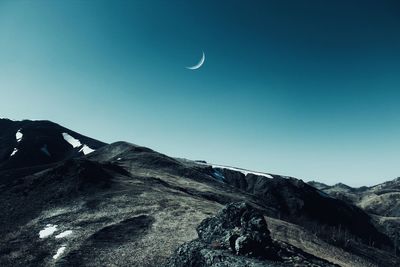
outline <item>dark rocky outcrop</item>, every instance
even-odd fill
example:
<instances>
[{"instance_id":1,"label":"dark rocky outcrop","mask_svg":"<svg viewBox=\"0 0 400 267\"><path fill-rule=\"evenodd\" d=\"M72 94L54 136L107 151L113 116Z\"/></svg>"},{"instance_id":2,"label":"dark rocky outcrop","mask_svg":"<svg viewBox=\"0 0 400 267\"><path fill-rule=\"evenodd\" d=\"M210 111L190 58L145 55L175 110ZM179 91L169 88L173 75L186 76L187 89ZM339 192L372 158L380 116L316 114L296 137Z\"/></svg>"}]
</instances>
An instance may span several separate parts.
<instances>
[{"instance_id":1,"label":"dark rocky outcrop","mask_svg":"<svg viewBox=\"0 0 400 267\"><path fill-rule=\"evenodd\" d=\"M375 248L390 249L393 245L389 238L376 229L369 215L364 211L351 203L346 202L326 194L319 190L298 179L276 175L272 175L271 179L261 176L249 173L246 175L240 172L222 168L218 168L224 178L225 183L233 186L243 191L255 195L265 205L279 211L274 216L302 226L312 231L317 227L324 225L328 228L340 228L344 229L358 240L364 244L374 244Z\"/></svg>"},{"instance_id":2,"label":"dark rocky outcrop","mask_svg":"<svg viewBox=\"0 0 400 267\"><path fill-rule=\"evenodd\" d=\"M237 204L229 204L216 216L205 219L197 228L199 238L208 244L218 246L222 248L229 249L234 253L239 255L265 257L266 258L277 259L273 246L268 227L262 215L246 203L239 203Z\"/></svg>"},{"instance_id":3,"label":"dark rocky outcrop","mask_svg":"<svg viewBox=\"0 0 400 267\"><path fill-rule=\"evenodd\" d=\"M197 228L199 238L184 244L178 248L170 259L167 265L168 267L199 266L292 266L296 263L296 266L335 266L325 261L303 252L287 244L277 242L271 239L270 232L263 214L245 202L227 204L216 216L205 218Z\"/></svg>"}]
</instances>

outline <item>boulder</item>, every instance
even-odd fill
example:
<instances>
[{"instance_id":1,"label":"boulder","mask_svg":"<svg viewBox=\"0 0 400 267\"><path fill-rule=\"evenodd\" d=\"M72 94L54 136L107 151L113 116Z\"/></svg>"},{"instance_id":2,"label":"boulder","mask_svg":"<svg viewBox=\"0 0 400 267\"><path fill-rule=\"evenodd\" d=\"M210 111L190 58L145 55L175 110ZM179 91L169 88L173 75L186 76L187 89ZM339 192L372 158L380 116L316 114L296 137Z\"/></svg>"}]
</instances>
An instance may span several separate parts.
<instances>
[{"instance_id":1,"label":"boulder","mask_svg":"<svg viewBox=\"0 0 400 267\"><path fill-rule=\"evenodd\" d=\"M300 266L310 266L311 263L319 263L313 266L333 266L329 263L290 247L290 245L277 243L272 240L265 218L261 212L257 210L247 203L240 202L229 204L214 216L207 218L200 223L196 230L199 238L180 246L169 260L166 266L171 267L192 267L253 266L293 266L293 262ZM298 260L294 260L297 255L301 255Z\"/></svg>"}]
</instances>

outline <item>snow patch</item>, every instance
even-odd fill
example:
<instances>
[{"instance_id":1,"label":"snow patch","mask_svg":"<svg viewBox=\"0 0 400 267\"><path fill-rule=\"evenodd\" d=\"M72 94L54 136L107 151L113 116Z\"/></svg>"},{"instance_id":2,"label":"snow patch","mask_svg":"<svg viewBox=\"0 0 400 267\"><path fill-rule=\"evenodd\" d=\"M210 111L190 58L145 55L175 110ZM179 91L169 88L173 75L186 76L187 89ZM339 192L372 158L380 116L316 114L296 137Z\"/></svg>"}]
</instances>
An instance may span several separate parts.
<instances>
[{"instance_id":1,"label":"snow patch","mask_svg":"<svg viewBox=\"0 0 400 267\"><path fill-rule=\"evenodd\" d=\"M53 233L57 231L57 225L47 224L45 228L39 232L39 237L42 238L46 238L52 235L53 235Z\"/></svg>"},{"instance_id":2,"label":"snow patch","mask_svg":"<svg viewBox=\"0 0 400 267\"><path fill-rule=\"evenodd\" d=\"M79 152L83 152L84 154L85 155L86 155L93 152L94 151L96 151L92 149L88 146L86 145L82 145L84 146L79 150Z\"/></svg>"},{"instance_id":3,"label":"snow patch","mask_svg":"<svg viewBox=\"0 0 400 267\"><path fill-rule=\"evenodd\" d=\"M67 133L62 133L64 140L66 141L75 148L80 147L82 144L79 140L73 137Z\"/></svg>"},{"instance_id":4,"label":"snow patch","mask_svg":"<svg viewBox=\"0 0 400 267\"><path fill-rule=\"evenodd\" d=\"M273 179L273 176L269 174L259 172L255 172L243 169L231 167L220 165L210 165L214 168L218 168L227 169L240 172L244 174L244 175L253 174L258 176L262 176L268 178Z\"/></svg>"},{"instance_id":5,"label":"snow patch","mask_svg":"<svg viewBox=\"0 0 400 267\"><path fill-rule=\"evenodd\" d=\"M227 169L240 172L244 174L245 175L249 174L253 174L258 176L262 176L268 178L273 179L273 176L269 174L260 172L256 172L243 169L239 168L231 167L222 165L210 164L200 161L196 161L197 164L206 165L206 166L210 166L213 168Z\"/></svg>"},{"instance_id":6,"label":"snow patch","mask_svg":"<svg viewBox=\"0 0 400 267\"><path fill-rule=\"evenodd\" d=\"M53 259L56 259L60 257L61 255L62 254L63 254L66 248L66 245L61 246L59 249L58 249L56 254L53 256Z\"/></svg>"},{"instance_id":7,"label":"snow patch","mask_svg":"<svg viewBox=\"0 0 400 267\"><path fill-rule=\"evenodd\" d=\"M41 149L42 152L48 156L51 157L51 155L48 150L47 145L46 143Z\"/></svg>"},{"instance_id":8,"label":"snow patch","mask_svg":"<svg viewBox=\"0 0 400 267\"><path fill-rule=\"evenodd\" d=\"M123 159L119 157L118 159L117 157L117 161L119 161Z\"/></svg>"},{"instance_id":9,"label":"snow patch","mask_svg":"<svg viewBox=\"0 0 400 267\"><path fill-rule=\"evenodd\" d=\"M16 136L15 134L17 142L20 142L22 140L23 134L21 133L21 129L20 129L16 132Z\"/></svg>"},{"instance_id":10,"label":"snow patch","mask_svg":"<svg viewBox=\"0 0 400 267\"><path fill-rule=\"evenodd\" d=\"M84 153L84 155L86 155L93 152L94 151L96 151L85 144L83 144L77 139L73 137L67 133L62 133L64 140L65 140L75 148L81 147L82 148L78 151Z\"/></svg>"},{"instance_id":11,"label":"snow patch","mask_svg":"<svg viewBox=\"0 0 400 267\"><path fill-rule=\"evenodd\" d=\"M14 149L10 155L10 157L14 156L18 151L17 147L16 149L15 147Z\"/></svg>"},{"instance_id":12,"label":"snow patch","mask_svg":"<svg viewBox=\"0 0 400 267\"><path fill-rule=\"evenodd\" d=\"M72 234L74 232L71 230L67 230L55 236L56 239L63 238Z\"/></svg>"}]
</instances>

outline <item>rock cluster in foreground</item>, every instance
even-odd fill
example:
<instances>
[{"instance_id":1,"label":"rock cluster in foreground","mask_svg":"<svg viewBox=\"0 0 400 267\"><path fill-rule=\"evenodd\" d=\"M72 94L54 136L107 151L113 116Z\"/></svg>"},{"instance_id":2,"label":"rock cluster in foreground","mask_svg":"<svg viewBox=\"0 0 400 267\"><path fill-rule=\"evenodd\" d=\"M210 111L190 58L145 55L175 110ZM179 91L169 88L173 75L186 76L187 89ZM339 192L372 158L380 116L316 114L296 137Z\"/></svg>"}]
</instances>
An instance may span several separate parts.
<instances>
[{"instance_id":1,"label":"rock cluster in foreground","mask_svg":"<svg viewBox=\"0 0 400 267\"><path fill-rule=\"evenodd\" d=\"M259 266L334 266L333 264L303 252L285 243L277 242L271 239L266 220L262 214L247 203L242 202L240 203L233 203L226 206L215 216L204 219L197 228L198 239L191 241L180 246L169 260L167 266L171 267L190 266L250 266L254 267Z\"/></svg>"}]
</instances>

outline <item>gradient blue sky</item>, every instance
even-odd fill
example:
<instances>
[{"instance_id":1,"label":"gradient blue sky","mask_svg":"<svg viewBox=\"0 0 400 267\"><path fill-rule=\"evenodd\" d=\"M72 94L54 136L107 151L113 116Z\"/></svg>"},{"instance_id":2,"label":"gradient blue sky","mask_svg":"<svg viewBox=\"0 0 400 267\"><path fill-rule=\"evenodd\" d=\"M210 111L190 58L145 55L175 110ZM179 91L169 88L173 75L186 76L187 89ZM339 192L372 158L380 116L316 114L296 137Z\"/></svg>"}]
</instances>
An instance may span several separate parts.
<instances>
[{"instance_id":1,"label":"gradient blue sky","mask_svg":"<svg viewBox=\"0 0 400 267\"><path fill-rule=\"evenodd\" d=\"M400 176L400 1L341 0L211 1L34 1L0 1L0 116L15 119L48 119L87 135L108 142L124 140L149 147L170 155L230 165L328 183L343 182L354 186L374 184ZM206 62L201 69L192 72L183 67L197 63L202 51L206 52Z\"/></svg>"}]
</instances>

